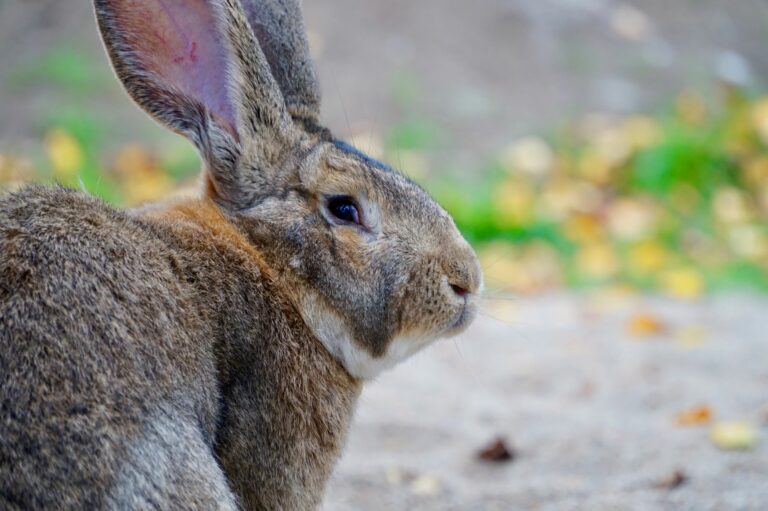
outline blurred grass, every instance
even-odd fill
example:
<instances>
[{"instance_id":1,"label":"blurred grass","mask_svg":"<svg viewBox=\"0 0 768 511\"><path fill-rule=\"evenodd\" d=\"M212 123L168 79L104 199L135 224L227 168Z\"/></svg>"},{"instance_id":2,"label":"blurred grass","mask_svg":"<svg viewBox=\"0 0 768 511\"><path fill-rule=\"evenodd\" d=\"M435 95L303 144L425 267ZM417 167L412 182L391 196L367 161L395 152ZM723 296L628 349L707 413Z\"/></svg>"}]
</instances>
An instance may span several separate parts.
<instances>
[{"instance_id":1,"label":"blurred grass","mask_svg":"<svg viewBox=\"0 0 768 511\"><path fill-rule=\"evenodd\" d=\"M43 83L55 86L60 90L77 97L84 97L94 92L108 87L112 84L111 77L103 72L103 68L84 56L83 52L71 47L52 47L38 59L23 62L9 72L5 78L12 90L17 90Z\"/></svg>"},{"instance_id":2,"label":"blurred grass","mask_svg":"<svg viewBox=\"0 0 768 511\"><path fill-rule=\"evenodd\" d=\"M410 115L386 133L359 133L350 140L363 150L390 162L427 187L455 217L459 227L479 249L489 287L516 292L534 292L566 286L579 287L614 285L692 298L708 291L741 288L768 292L768 98L751 97L738 90L726 87L719 104L708 104L692 91L681 94L667 111L653 115L589 115L544 137L530 136L511 141L486 167L456 178L434 165L435 152L451 152L451 142L436 124ZM106 86L106 79L75 51L66 48L53 50L36 65L12 70L7 79L17 88L41 82L69 92L71 106L58 108L41 121L42 139L37 152L23 155L0 154L0 186L10 189L28 181L59 182L97 195L116 205L127 206L158 199L195 182L199 163L191 145L180 139L156 149L130 143L116 150L106 148L107 120L75 106L90 92ZM418 100L419 89L405 74L394 81L394 93L407 113Z\"/></svg>"},{"instance_id":3,"label":"blurred grass","mask_svg":"<svg viewBox=\"0 0 768 511\"><path fill-rule=\"evenodd\" d=\"M680 297L695 297L707 290L743 288L768 292L768 98L748 98L740 91L727 88L720 105L709 106L693 92L682 93L668 113L655 116L589 116L550 138L528 137L513 142L501 154L488 173L489 180L477 183L443 183L435 192L470 239L484 247L488 283L517 291L532 291L565 285L580 286L615 284L660 291Z\"/></svg>"}]
</instances>

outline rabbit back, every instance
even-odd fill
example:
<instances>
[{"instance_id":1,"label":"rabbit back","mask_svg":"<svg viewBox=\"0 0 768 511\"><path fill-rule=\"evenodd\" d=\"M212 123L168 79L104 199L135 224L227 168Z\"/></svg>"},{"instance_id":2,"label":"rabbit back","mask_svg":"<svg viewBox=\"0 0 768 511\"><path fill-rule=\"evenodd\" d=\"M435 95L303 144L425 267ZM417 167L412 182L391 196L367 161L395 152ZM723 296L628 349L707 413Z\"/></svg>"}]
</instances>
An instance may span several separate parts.
<instances>
[{"instance_id":1,"label":"rabbit back","mask_svg":"<svg viewBox=\"0 0 768 511\"><path fill-rule=\"evenodd\" d=\"M151 507L151 502L177 502L179 507L224 508L234 501L210 448L217 400L213 361L200 334L206 332L174 270L174 254L141 223L93 198L69 190L34 187L0 198L0 404L3 420L0 424L0 507L14 509Z\"/></svg>"}]
</instances>

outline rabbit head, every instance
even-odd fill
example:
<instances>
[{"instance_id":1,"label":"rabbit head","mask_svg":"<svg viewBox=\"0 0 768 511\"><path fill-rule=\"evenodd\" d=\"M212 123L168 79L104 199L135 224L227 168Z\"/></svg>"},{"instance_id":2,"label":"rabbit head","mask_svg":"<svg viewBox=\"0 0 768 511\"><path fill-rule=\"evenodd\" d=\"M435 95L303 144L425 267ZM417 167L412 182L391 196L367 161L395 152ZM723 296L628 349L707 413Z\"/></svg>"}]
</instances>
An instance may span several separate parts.
<instances>
[{"instance_id":1,"label":"rabbit head","mask_svg":"<svg viewBox=\"0 0 768 511\"><path fill-rule=\"evenodd\" d=\"M476 256L447 213L423 190L398 172L334 138L319 122L320 91L309 52L298 0L95 0L100 29L115 70L131 97L160 123L190 139L197 147L205 164L205 193L269 263L309 327L335 358L355 377L369 379L439 337L460 333L474 319L482 276Z\"/></svg>"}]
</instances>

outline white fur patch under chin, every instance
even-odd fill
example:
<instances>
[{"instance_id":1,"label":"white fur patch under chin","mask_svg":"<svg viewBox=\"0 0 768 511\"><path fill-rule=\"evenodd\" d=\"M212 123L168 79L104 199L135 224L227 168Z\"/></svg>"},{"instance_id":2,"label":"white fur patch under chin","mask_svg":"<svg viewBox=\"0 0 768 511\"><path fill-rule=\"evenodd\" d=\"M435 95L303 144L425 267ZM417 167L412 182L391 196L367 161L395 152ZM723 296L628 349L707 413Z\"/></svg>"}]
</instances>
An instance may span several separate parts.
<instances>
[{"instance_id":1,"label":"white fur patch under chin","mask_svg":"<svg viewBox=\"0 0 768 511\"><path fill-rule=\"evenodd\" d=\"M305 322L333 357L337 359L352 376L365 380L373 379L385 370L393 367L431 343L436 338L422 337L400 337L393 339L384 355L377 357L372 356L368 351L360 347L353 339L349 330L341 318L321 304L319 300L313 297L305 297L302 301L301 313Z\"/></svg>"}]
</instances>

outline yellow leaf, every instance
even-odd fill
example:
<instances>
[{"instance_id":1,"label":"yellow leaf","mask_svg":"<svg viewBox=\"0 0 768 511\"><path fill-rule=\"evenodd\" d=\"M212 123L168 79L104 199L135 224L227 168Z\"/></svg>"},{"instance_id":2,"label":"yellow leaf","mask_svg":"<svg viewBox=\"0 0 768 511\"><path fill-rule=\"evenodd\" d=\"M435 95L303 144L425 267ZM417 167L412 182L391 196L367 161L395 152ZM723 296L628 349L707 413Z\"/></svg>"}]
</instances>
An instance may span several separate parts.
<instances>
[{"instance_id":1,"label":"yellow leaf","mask_svg":"<svg viewBox=\"0 0 768 511\"><path fill-rule=\"evenodd\" d=\"M597 155L611 167L615 167L620 165L626 161L631 154L631 146L626 137L626 133L621 126L612 126L601 131L593 138L593 147Z\"/></svg>"},{"instance_id":2,"label":"yellow leaf","mask_svg":"<svg viewBox=\"0 0 768 511\"><path fill-rule=\"evenodd\" d=\"M602 226L596 217L592 215L585 215L581 214L570 217L566 222L564 228L564 233L569 239L579 243L593 243L603 238L603 230Z\"/></svg>"},{"instance_id":3,"label":"yellow leaf","mask_svg":"<svg viewBox=\"0 0 768 511\"><path fill-rule=\"evenodd\" d=\"M715 216L722 222L728 224L744 223L749 221L752 216L748 199L743 192L735 188L728 187L719 189L716 191L713 204Z\"/></svg>"},{"instance_id":4,"label":"yellow leaf","mask_svg":"<svg viewBox=\"0 0 768 511\"><path fill-rule=\"evenodd\" d=\"M615 200L609 210L608 222L610 230L616 238L623 240L632 241L640 239L646 236L655 225L657 215L655 209L650 203L632 198L623 198Z\"/></svg>"},{"instance_id":5,"label":"yellow leaf","mask_svg":"<svg viewBox=\"0 0 768 511\"><path fill-rule=\"evenodd\" d=\"M522 180L510 179L502 183L500 187L493 193L492 199L500 224L505 227L511 227L525 225L531 222L534 216L534 209L535 199L533 189L529 183Z\"/></svg>"},{"instance_id":6,"label":"yellow leaf","mask_svg":"<svg viewBox=\"0 0 768 511\"><path fill-rule=\"evenodd\" d=\"M660 288L668 294L676 298L691 299L698 297L702 294L705 288L705 283L700 273L691 268L676 268L663 273L660 278Z\"/></svg>"},{"instance_id":7,"label":"yellow leaf","mask_svg":"<svg viewBox=\"0 0 768 511\"><path fill-rule=\"evenodd\" d=\"M128 181L138 179L143 175L158 173L157 160L146 150L142 146L131 144L123 147L119 150L115 158L114 168L117 174L123 179Z\"/></svg>"},{"instance_id":8,"label":"yellow leaf","mask_svg":"<svg viewBox=\"0 0 768 511\"><path fill-rule=\"evenodd\" d=\"M624 121L622 128L626 139L633 149L641 149L649 147L657 143L661 136L661 129L655 120L649 117L643 116L631 116Z\"/></svg>"},{"instance_id":9,"label":"yellow leaf","mask_svg":"<svg viewBox=\"0 0 768 511\"><path fill-rule=\"evenodd\" d=\"M761 208L766 215L768 215L768 181L761 187L756 192L757 198Z\"/></svg>"},{"instance_id":10,"label":"yellow leaf","mask_svg":"<svg viewBox=\"0 0 768 511\"><path fill-rule=\"evenodd\" d=\"M618 261L613 248L610 244L601 242L585 244L578 252L576 258L576 264L580 272L591 278L604 279L611 277L618 271Z\"/></svg>"},{"instance_id":11,"label":"yellow leaf","mask_svg":"<svg viewBox=\"0 0 768 511\"><path fill-rule=\"evenodd\" d=\"M645 314L639 314L631 318L628 324L627 329L630 334L640 337L657 336L665 332L667 329L666 325L659 319L653 315Z\"/></svg>"},{"instance_id":12,"label":"yellow leaf","mask_svg":"<svg viewBox=\"0 0 768 511\"><path fill-rule=\"evenodd\" d=\"M172 186L172 182L170 178L162 174L146 174L138 176L132 180L128 180L122 185L125 202L129 205L134 205L150 201L156 200L167 195Z\"/></svg>"},{"instance_id":13,"label":"yellow leaf","mask_svg":"<svg viewBox=\"0 0 768 511\"><path fill-rule=\"evenodd\" d=\"M756 260L760 260L768 254L768 237L764 230L754 225L740 225L732 228L728 234L728 239L729 245L734 253L749 259Z\"/></svg>"},{"instance_id":14,"label":"yellow leaf","mask_svg":"<svg viewBox=\"0 0 768 511\"><path fill-rule=\"evenodd\" d=\"M669 259L669 255L665 247L655 240L648 240L634 245L630 250L628 260L628 268L634 273L643 274L647 274L655 272L661 269Z\"/></svg>"},{"instance_id":15,"label":"yellow leaf","mask_svg":"<svg viewBox=\"0 0 768 511\"><path fill-rule=\"evenodd\" d=\"M694 426L708 424L713 420L713 412L707 405L700 405L682 412L677 415L675 421L678 426Z\"/></svg>"},{"instance_id":16,"label":"yellow leaf","mask_svg":"<svg viewBox=\"0 0 768 511\"><path fill-rule=\"evenodd\" d=\"M748 161L744 167L744 176L747 183L753 186L759 186L764 184L768 184L768 155L761 155Z\"/></svg>"},{"instance_id":17,"label":"yellow leaf","mask_svg":"<svg viewBox=\"0 0 768 511\"><path fill-rule=\"evenodd\" d=\"M117 153L114 164L114 168L117 175L121 180L121 190L126 204L133 205L158 199L168 194L173 184L171 179L160 166L157 158L141 146L137 145L129 145L124 147Z\"/></svg>"},{"instance_id":18,"label":"yellow leaf","mask_svg":"<svg viewBox=\"0 0 768 511\"><path fill-rule=\"evenodd\" d=\"M753 448L757 442L757 434L755 429L751 424L744 422L722 422L714 425L710 431L710 439L717 447L727 450L747 450Z\"/></svg>"},{"instance_id":19,"label":"yellow leaf","mask_svg":"<svg viewBox=\"0 0 768 511\"><path fill-rule=\"evenodd\" d=\"M34 170L29 162L25 160L21 160L12 156L0 153L0 186L5 190L14 190L22 186L24 182L30 180L34 175Z\"/></svg>"},{"instance_id":20,"label":"yellow leaf","mask_svg":"<svg viewBox=\"0 0 768 511\"><path fill-rule=\"evenodd\" d=\"M608 160L597 150L593 146L584 151L579 160L578 165L579 174L590 181L600 184L606 184L611 180L613 167L612 162Z\"/></svg>"},{"instance_id":21,"label":"yellow leaf","mask_svg":"<svg viewBox=\"0 0 768 511\"><path fill-rule=\"evenodd\" d=\"M514 142L507 147L502 154L502 164L508 172L513 173L519 171L534 176L542 176L550 172L554 162L554 153L547 143L543 139L536 137L524 137Z\"/></svg>"},{"instance_id":22,"label":"yellow leaf","mask_svg":"<svg viewBox=\"0 0 768 511\"><path fill-rule=\"evenodd\" d=\"M756 131L764 143L768 144L768 96L755 104L752 111L752 120Z\"/></svg>"},{"instance_id":23,"label":"yellow leaf","mask_svg":"<svg viewBox=\"0 0 768 511\"><path fill-rule=\"evenodd\" d=\"M75 177L82 166L84 162L84 154L80 145L76 139L64 130L56 129L50 132L47 136L45 142L46 151L54 173L54 177L59 180L68 181Z\"/></svg>"}]
</instances>

